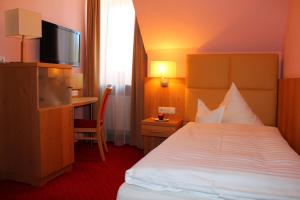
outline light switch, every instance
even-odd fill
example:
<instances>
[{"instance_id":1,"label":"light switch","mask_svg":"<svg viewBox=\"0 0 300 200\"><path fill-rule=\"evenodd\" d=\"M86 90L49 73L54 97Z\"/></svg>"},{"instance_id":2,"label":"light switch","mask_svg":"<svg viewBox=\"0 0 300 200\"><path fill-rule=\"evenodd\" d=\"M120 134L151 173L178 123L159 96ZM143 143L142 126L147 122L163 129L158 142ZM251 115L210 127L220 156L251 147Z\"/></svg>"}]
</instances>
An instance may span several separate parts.
<instances>
[{"instance_id":1,"label":"light switch","mask_svg":"<svg viewBox=\"0 0 300 200\"><path fill-rule=\"evenodd\" d=\"M158 107L158 111L159 113L170 114L175 114L176 112L176 111L175 107Z\"/></svg>"},{"instance_id":2,"label":"light switch","mask_svg":"<svg viewBox=\"0 0 300 200\"><path fill-rule=\"evenodd\" d=\"M72 97L77 96L79 96L79 91L77 90L72 90Z\"/></svg>"},{"instance_id":3,"label":"light switch","mask_svg":"<svg viewBox=\"0 0 300 200\"><path fill-rule=\"evenodd\" d=\"M0 63L5 63L5 57L4 56L0 56Z\"/></svg>"}]
</instances>

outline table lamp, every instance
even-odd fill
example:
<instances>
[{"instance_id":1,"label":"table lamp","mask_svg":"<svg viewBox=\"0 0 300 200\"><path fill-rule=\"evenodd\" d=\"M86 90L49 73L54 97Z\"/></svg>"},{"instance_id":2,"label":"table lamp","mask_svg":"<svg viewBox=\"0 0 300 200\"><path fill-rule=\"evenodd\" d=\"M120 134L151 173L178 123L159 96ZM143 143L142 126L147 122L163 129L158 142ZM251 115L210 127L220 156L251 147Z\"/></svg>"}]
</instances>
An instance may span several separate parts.
<instances>
[{"instance_id":1,"label":"table lamp","mask_svg":"<svg viewBox=\"0 0 300 200\"><path fill-rule=\"evenodd\" d=\"M16 37L21 38L21 62L24 62L24 39L31 39L38 38L42 37L41 16L39 13L34 12L18 8L14 9L5 11L5 32L6 36L11 37Z\"/></svg>"},{"instance_id":2,"label":"table lamp","mask_svg":"<svg viewBox=\"0 0 300 200\"><path fill-rule=\"evenodd\" d=\"M164 87L168 87L168 78L176 78L176 62L172 61L151 61L150 72L150 77L160 77L161 79L161 86Z\"/></svg>"}]
</instances>

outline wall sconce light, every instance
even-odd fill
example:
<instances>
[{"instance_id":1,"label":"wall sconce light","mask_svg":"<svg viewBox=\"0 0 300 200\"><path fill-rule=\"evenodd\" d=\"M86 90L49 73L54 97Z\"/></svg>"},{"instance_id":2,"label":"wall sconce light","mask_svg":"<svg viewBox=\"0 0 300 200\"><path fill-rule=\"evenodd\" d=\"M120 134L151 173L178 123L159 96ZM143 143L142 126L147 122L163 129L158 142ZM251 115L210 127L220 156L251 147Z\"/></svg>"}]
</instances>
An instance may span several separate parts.
<instances>
[{"instance_id":1,"label":"wall sconce light","mask_svg":"<svg viewBox=\"0 0 300 200\"><path fill-rule=\"evenodd\" d=\"M24 38L29 39L38 38L42 37L42 34L41 15L38 13L22 9L17 8L15 9L9 10L5 12L5 32L6 36L11 37L17 37L21 38L21 62L25 61L24 60L23 54Z\"/></svg>"},{"instance_id":2,"label":"wall sconce light","mask_svg":"<svg viewBox=\"0 0 300 200\"><path fill-rule=\"evenodd\" d=\"M160 77L161 79L161 86L164 87L168 87L168 78L176 78L176 62L172 61L151 61L150 72L150 77Z\"/></svg>"}]
</instances>

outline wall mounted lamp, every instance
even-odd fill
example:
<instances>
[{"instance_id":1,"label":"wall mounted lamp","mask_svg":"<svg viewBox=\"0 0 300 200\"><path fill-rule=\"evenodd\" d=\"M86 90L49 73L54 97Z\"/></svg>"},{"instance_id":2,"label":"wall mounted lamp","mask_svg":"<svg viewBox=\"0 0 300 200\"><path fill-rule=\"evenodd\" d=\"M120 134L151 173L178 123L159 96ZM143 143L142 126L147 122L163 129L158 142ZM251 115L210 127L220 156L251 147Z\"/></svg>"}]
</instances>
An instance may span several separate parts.
<instances>
[{"instance_id":1,"label":"wall mounted lamp","mask_svg":"<svg viewBox=\"0 0 300 200\"><path fill-rule=\"evenodd\" d=\"M150 77L160 77L161 79L161 86L164 87L168 87L168 78L176 78L176 62L172 61L151 61L150 68Z\"/></svg>"}]
</instances>

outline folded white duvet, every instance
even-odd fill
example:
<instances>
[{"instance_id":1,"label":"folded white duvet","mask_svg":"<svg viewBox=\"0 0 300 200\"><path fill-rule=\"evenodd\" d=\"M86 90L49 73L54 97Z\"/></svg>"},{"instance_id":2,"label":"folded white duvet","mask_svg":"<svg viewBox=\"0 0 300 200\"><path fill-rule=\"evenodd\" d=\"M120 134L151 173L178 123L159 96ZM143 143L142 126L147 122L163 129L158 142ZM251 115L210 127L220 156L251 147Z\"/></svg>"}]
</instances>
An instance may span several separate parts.
<instances>
[{"instance_id":1,"label":"folded white duvet","mask_svg":"<svg viewBox=\"0 0 300 200\"><path fill-rule=\"evenodd\" d=\"M198 194L214 195L220 198L237 200L246 199L258 199L279 200L300 199L300 159L299 155L295 153L281 136L277 129L273 127L231 124L201 124L191 122L180 129L126 172L125 179L126 183L136 185L153 190L160 191L188 192Z\"/></svg>"}]
</instances>

